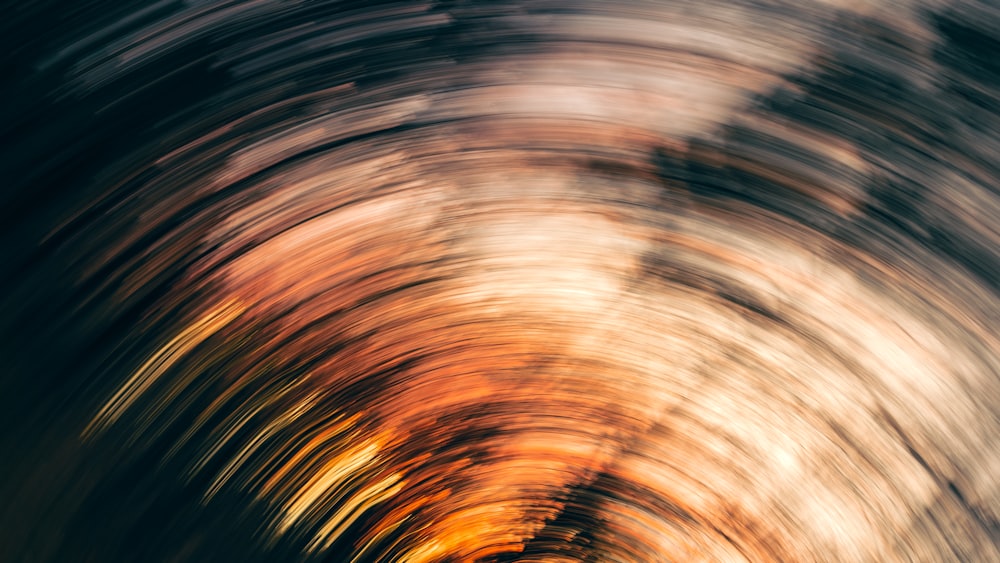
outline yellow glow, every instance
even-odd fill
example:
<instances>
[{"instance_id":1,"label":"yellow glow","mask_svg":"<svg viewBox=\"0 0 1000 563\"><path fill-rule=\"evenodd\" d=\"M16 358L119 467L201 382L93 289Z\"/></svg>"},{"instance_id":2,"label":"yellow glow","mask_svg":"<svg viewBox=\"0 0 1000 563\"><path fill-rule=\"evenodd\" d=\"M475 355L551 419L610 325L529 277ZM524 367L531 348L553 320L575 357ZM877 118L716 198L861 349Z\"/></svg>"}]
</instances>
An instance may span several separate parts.
<instances>
[{"instance_id":1,"label":"yellow glow","mask_svg":"<svg viewBox=\"0 0 1000 563\"><path fill-rule=\"evenodd\" d=\"M87 439L114 423L129 406L145 391L151 386L177 361L240 315L245 307L235 300L230 300L210 311L177 335L150 357L111 398L97 414L83 431L82 436Z\"/></svg>"},{"instance_id":2,"label":"yellow glow","mask_svg":"<svg viewBox=\"0 0 1000 563\"><path fill-rule=\"evenodd\" d=\"M359 446L350 449L335 457L324 465L302 488L285 507L285 515L278 524L277 533L283 533L298 520L326 493L333 488L342 484L351 476L363 468L375 459L379 451L379 444L372 441L365 441Z\"/></svg>"},{"instance_id":3,"label":"yellow glow","mask_svg":"<svg viewBox=\"0 0 1000 563\"><path fill-rule=\"evenodd\" d=\"M334 514L320 530L308 548L309 551L324 549L330 546L343 531L347 528L370 507L386 500L399 492L406 482L400 482L401 474L395 473L368 487L351 498Z\"/></svg>"}]
</instances>

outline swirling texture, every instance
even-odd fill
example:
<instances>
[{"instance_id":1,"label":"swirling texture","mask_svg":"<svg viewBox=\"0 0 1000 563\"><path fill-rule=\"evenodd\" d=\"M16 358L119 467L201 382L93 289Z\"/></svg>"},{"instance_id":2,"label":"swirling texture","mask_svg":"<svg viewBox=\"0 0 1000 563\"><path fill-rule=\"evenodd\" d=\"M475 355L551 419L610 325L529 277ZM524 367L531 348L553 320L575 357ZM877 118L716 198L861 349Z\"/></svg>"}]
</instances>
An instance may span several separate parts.
<instances>
[{"instance_id":1,"label":"swirling texture","mask_svg":"<svg viewBox=\"0 0 1000 563\"><path fill-rule=\"evenodd\" d=\"M2 315L0 558L12 561L687 561L1000 561L1000 10L986 2L561 0L401 2L202 0L48 2L9 6L2 25Z\"/></svg>"}]
</instances>

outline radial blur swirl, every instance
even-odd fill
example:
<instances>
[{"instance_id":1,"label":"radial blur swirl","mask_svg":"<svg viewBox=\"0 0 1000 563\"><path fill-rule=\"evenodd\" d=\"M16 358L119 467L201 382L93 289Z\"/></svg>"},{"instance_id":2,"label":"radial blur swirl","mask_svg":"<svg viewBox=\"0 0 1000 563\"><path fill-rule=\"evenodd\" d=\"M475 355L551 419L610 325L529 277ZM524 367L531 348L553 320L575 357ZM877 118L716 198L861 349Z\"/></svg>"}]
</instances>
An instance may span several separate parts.
<instances>
[{"instance_id":1,"label":"radial blur swirl","mask_svg":"<svg viewBox=\"0 0 1000 563\"><path fill-rule=\"evenodd\" d=\"M330 561L335 562L1000 561L1000 7L977 1L594 0L402 1L163 0L158 2L36 0L11 8L0 25L3 103L0 107L0 257L1 411L0 561Z\"/></svg>"}]
</instances>

